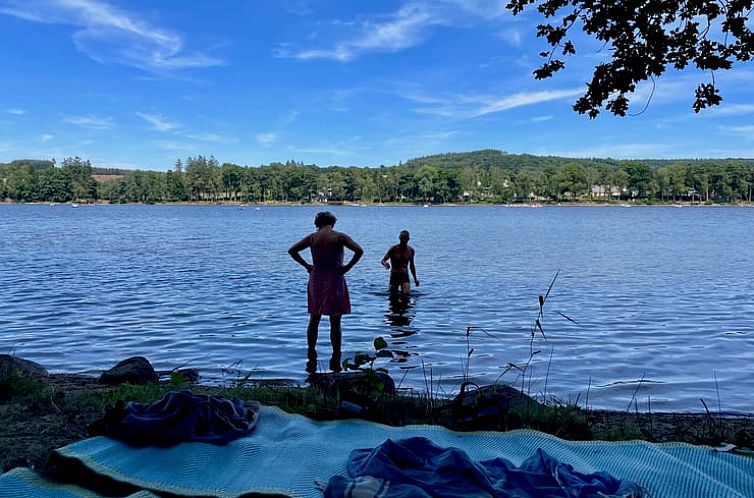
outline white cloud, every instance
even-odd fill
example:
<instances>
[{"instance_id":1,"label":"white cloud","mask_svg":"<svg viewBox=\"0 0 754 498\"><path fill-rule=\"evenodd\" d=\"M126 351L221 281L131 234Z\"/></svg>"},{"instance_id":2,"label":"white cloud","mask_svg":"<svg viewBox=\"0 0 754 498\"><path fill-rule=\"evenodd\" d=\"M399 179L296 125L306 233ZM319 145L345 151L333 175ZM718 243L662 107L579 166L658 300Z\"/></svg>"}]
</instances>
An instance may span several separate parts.
<instances>
[{"instance_id":1,"label":"white cloud","mask_svg":"<svg viewBox=\"0 0 754 498\"><path fill-rule=\"evenodd\" d=\"M488 102L472 113L472 117L476 117L511 109L523 106L536 104L553 100L557 100L574 97L583 93L583 89L568 89L564 90L550 90L535 92L522 92Z\"/></svg>"},{"instance_id":2,"label":"white cloud","mask_svg":"<svg viewBox=\"0 0 754 498\"><path fill-rule=\"evenodd\" d=\"M436 22L429 10L420 4L410 4L403 7L393 14L389 20L382 22L363 21L358 32L349 39L338 42L331 48L303 50L289 56L302 60L317 59L330 59L343 62L347 62L366 52L393 52L413 46L423 40L426 28Z\"/></svg>"},{"instance_id":3,"label":"white cloud","mask_svg":"<svg viewBox=\"0 0 754 498\"><path fill-rule=\"evenodd\" d=\"M203 132L201 133L187 133L184 135L188 138L209 142L231 142L236 140L230 138L219 135L214 133Z\"/></svg>"},{"instance_id":4,"label":"white cloud","mask_svg":"<svg viewBox=\"0 0 754 498\"><path fill-rule=\"evenodd\" d=\"M418 45L429 37L431 28L438 26L456 26L468 24L470 18L487 20L497 18L505 14L505 2L484 0L436 0L432 2L423 2L414 0L404 4L395 12L370 19L353 22L333 22L332 31L339 29L346 32L340 34L340 40L332 42L329 46L306 49L296 51L291 49L289 44L281 44L275 53L276 56L294 58L302 60L325 59L348 62L366 53L385 52L394 52Z\"/></svg>"},{"instance_id":5,"label":"white cloud","mask_svg":"<svg viewBox=\"0 0 754 498\"><path fill-rule=\"evenodd\" d=\"M111 129L115 126L112 117L103 118L89 115L85 116L68 116L63 118L63 122L86 128L104 130Z\"/></svg>"},{"instance_id":6,"label":"white cloud","mask_svg":"<svg viewBox=\"0 0 754 498\"><path fill-rule=\"evenodd\" d=\"M26 110L17 108L13 108L11 109L7 109L7 113L9 114L18 116L26 114L27 112Z\"/></svg>"},{"instance_id":7,"label":"white cloud","mask_svg":"<svg viewBox=\"0 0 754 498\"><path fill-rule=\"evenodd\" d=\"M522 92L502 97L486 95L460 95L434 96L418 93L406 93L402 95L405 99L427 105L413 110L420 114L434 115L459 119L468 119L513 109L519 107L533 105L554 100L571 98L582 93L582 89L563 89L561 90L548 90L536 92Z\"/></svg>"},{"instance_id":8,"label":"white cloud","mask_svg":"<svg viewBox=\"0 0 754 498\"><path fill-rule=\"evenodd\" d=\"M166 150L173 151L191 151L198 150L196 146L192 144L187 144L182 142L178 142L166 140L159 140L152 142L158 147Z\"/></svg>"},{"instance_id":9,"label":"white cloud","mask_svg":"<svg viewBox=\"0 0 754 498\"><path fill-rule=\"evenodd\" d=\"M298 152L319 155L331 155L341 157L352 155L353 151L347 148L341 147L333 146L331 147L324 147L302 148L298 148L292 149Z\"/></svg>"},{"instance_id":10,"label":"white cloud","mask_svg":"<svg viewBox=\"0 0 754 498\"><path fill-rule=\"evenodd\" d=\"M498 33L497 36L504 40L510 45L516 47L521 47L524 37L523 31L512 27L510 27Z\"/></svg>"},{"instance_id":11,"label":"white cloud","mask_svg":"<svg viewBox=\"0 0 754 498\"><path fill-rule=\"evenodd\" d=\"M123 64L147 70L162 72L190 68L208 67L222 65L223 61L199 52L185 53L183 36L155 26L131 13L126 12L99 0L4 0L0 7L0 13L17 17L28 21L70 25L78 28L73 35L73 41L77 49L98 62Z\"/></svg>"},{"instance_id":12,"label":"white cloud","mask_svg":"<svg viewBox=\"0 0 754 498\"><path fill-rule=\"evenodd\" d=\"M540 116L532 118L531 121L536 122L543 122L548 121L554 119L554 116L550 115L545 115L547 116Z\"/></svg>"},{"instance_id":13,"label":"white cloud","mask_svg":"<svg viewBox=\"0 0 754 498\"><path fill-rule=\"evenodd\" d=\"M703 113L700 113L699 116L712 118L724 116L730 116L751 114L754 113L754 104L730 104L724 103L720 106L716 106L708 109Z\"/></svg>"},{"instance_id":14,"label":"white cloud","mask_svg":"<svg viewBox=\"0 0 754 498\"><path fill-rule=\"evenodd\" d=\"M135 115L142 118L148 122L152 125L152 129L157 131L166 132L174 130L181 127L180 123L171 122L167 120L160 115L151 114L136 112Z\"/></svg>"},{"instance_id":15,"label":"white cloud","mask_svg":"<svg viewBox=\"0 0 754 498\"><path fill-rule=\"evenodd\" d=\"M54 135L50 134L43 134L40 136L40 140L44 143L49 141L53 139L54 137Z\"/></svg>"},{"instance_id":16,"label":"white cloud","mask_svg":"<svg viewBox=\"0 0 754 498\"><path fill-rule=\"evenodd\" d=\"M257 142L264 146L268 146L272 144L278 140L278 136L274 133L261 133L256 135Z\"/></svg>"},{"instance_id":17,"label":"white cloud","mask_svg":"<svg viewBox=\"0 0 754 498\"><path fill-rule=\"evenodd\" d=\"M727 133L745 137L749 139L754 139L754 125L743 125L741 126L721 126L719 127L722 131Z\"/></svg>"}]
</instances>

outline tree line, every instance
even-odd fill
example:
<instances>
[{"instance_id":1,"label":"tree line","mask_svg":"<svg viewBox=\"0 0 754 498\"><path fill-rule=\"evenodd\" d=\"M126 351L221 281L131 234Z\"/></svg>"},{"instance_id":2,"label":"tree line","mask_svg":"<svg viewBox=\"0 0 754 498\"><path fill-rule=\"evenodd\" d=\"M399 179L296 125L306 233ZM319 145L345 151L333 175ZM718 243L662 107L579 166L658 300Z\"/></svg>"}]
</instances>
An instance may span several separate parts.
<instances>
[{"instance_id":1,"label":"tree line","mask_svg":"<svg viewBox=\"0 0 754 498\"><path fill-rule=\"evenodd\" d=\"M105 201L113 203L208 202L262 203L266 202L385 203L479 203L608 201L751 203L754 183L754 159L632 161L605 159L577 159L552 156L515 155L493 150L445 154L416 158L394 166L366 167L324 167L293 161L251 167L219 162L212 156L197 156L178 161L166 172L93 167L90 162L79 157L65 158L59 166L54 161L16 160L0 166L0 200L15 202L84 202Z\"/></svg>"}]
</instances>

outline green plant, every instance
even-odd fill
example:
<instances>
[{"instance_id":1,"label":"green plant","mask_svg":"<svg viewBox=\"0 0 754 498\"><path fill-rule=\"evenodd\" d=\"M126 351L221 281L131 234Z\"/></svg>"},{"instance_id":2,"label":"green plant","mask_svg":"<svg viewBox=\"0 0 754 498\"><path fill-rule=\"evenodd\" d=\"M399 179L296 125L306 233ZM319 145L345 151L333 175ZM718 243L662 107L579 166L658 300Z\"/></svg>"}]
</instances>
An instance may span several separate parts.
<instances>
[{"instance_id":1,"label":"green plant","mask_svg":"<svg viewBox=\"0 0 754 498\"><path fill-rule=\"evenodd\" d=\"M343 359L342 366L344 370L359 370L367 372L378 372L386 374L388 373L387 369L380 367L374 369L374 362L379 358L394 358L394 353L388 349L388 342L382 337L378 337L373 340L374 353L362 351L357 352L352 360L349 358Z\"/></svg>"}]
</instances>

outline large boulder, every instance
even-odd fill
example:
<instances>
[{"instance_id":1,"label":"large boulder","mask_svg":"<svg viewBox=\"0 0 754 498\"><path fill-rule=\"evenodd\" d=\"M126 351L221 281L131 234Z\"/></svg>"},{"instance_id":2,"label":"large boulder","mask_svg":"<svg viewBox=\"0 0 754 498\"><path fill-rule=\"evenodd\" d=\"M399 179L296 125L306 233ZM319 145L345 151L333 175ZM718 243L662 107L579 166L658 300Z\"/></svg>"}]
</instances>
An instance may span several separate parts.
<instances>
[{"instance_id":1,"label":"large boulder","mask_svg":"<svg viewBox=\"0 0 754 498\"><path fill-rule=\"evenodd\" d=\"M8 375L15 371L23 375L29 376L44 377L48 375L48 373L46 369L37 363L10 355L6 354L0 354L0 375Z\"/></svg>"},{"instance_id":2,"label":"large boulder","mask_svg":"<svg viewBox=\"0 0 754 498\"><path fill-rule=\"evenodd\" d=\"M155 383L159 381L159 377L153 367L147 359L141 356L137 356L126 359L120 362L110 369L102 373L98 382L105 384L120 384L124 383L139 384Z\"/></svg>"}]
</instances>

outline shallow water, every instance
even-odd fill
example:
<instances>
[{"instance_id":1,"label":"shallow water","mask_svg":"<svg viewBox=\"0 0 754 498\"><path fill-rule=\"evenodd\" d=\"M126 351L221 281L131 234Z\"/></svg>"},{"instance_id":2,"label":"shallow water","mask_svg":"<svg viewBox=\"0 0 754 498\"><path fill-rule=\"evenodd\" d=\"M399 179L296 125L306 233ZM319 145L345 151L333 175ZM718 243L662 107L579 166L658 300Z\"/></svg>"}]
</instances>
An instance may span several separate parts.
<instances>
[{"instance_id":1,"label":"shallow water","mask_svg":"<svg viewBox=\"0 0 754 498\"><path fill-rule=\"evenodd\" d=\"M470 347L469 376L477 382L506 381L524 385L526 391L601 408L626 409L634 394L641 410L664 411L702 411L701 398L713 409L746 412L753 412L754 284L750 276L754 266L752 208L643 208L369 207L332 207L339 220L337 228L348 233L366 249L365 257L348 276L354 313L344 318L344 351L369 350L375 337L385 336L396 359L379 361L402 386L451 393L459 384ZM96 373L131 355L146 355L159 370L186 364L217 380L252 370L255 377L304 379L306 311L306 272L287 256L287 247L310 231L317 207L141 206L1 206L0 213L0 350L39 362L52 371ZM409 309L392 309L386 290L388 273L378 262L403 228L411 231L421 285L413 294ZM559 269L559 273L545 306L543 323L546 339L538 332L530 345L531 330L538 311L537 295L544 294ZM327 323L320 330L320 359L328 359ZM536 350L525 381L518 370ZM484 328L472 332L467 346L466 331L469 325Z\"/></svg>"}]
</instances>

